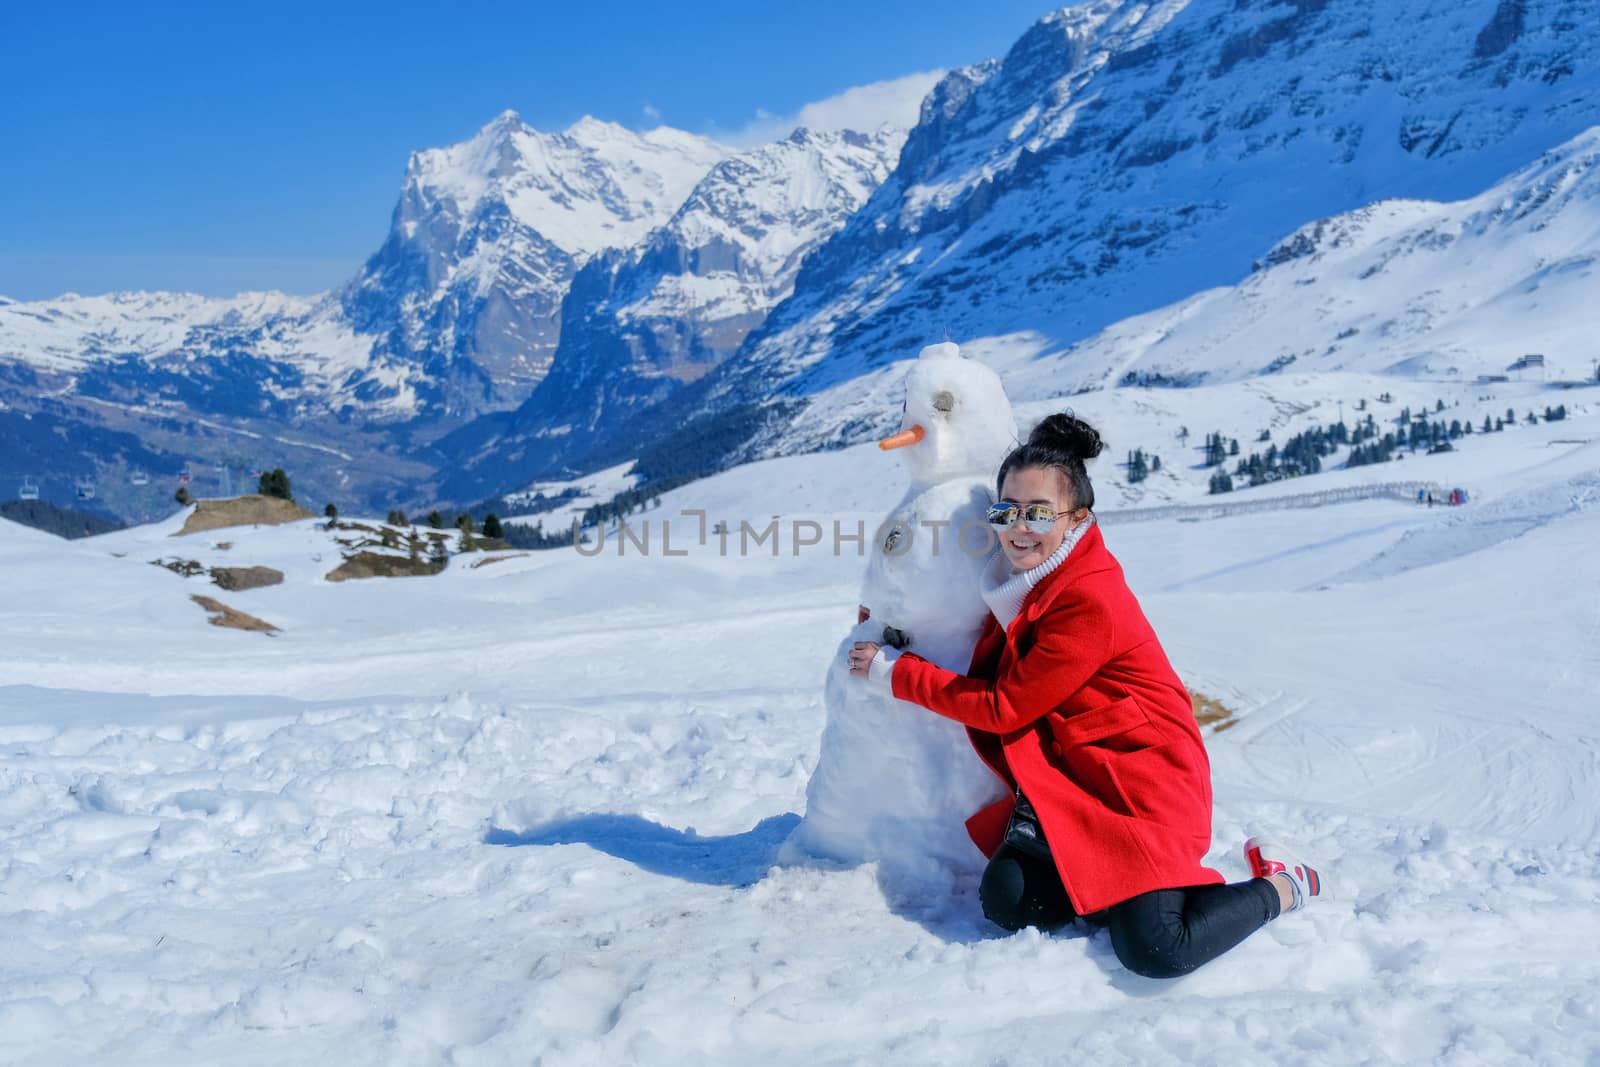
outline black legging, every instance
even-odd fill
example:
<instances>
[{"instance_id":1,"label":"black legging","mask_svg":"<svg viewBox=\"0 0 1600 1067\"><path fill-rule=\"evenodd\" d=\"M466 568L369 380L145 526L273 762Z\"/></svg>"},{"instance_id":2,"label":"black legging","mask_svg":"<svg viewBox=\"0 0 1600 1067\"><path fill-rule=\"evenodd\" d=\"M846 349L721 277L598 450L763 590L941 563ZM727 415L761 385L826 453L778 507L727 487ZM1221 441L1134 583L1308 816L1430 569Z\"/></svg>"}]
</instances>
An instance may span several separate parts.
<instances>
[{"instance_id":1,"label":"black legging","mask_svg":"<svg viewBox=\"0 0 1600 1067\"><path fill-rule=\"evenodd\" d=\"M1147 978L1170 978L1184 975L1225 952L1280 913L1278 889L1268 879L1256 878L1239 883L1153 890L1125 900L1086 920L1109 928L1113 949L1124 967ZM990 861L981 880L979 895L985 916L1009 931L1032 925L1049 932L1078 918L1052 860L1003 844Z\"/></svg>"}]
</instances>

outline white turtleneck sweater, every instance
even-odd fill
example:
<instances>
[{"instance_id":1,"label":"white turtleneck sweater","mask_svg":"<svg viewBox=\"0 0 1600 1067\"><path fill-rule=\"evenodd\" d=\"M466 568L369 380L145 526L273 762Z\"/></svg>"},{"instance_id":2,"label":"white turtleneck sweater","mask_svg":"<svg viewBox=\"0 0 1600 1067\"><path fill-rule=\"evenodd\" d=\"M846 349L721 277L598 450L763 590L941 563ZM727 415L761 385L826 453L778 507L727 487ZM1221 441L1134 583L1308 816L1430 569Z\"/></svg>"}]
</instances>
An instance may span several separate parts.
<instances>
[{"instance_id":1,"label":"white turtleneck sweater","mask_svg":"<svg viewBox=\"0 0 1600 1067\"><path fill-rule=\"evenodd\" d=\"M1013 568L1002 550L996 549L990 564L981 578L980 594L1003 629L1015 619L1028 593L1042 580L1064 562L1095 520L1091 512L1086 520L1068 532L1059 546L1045 561L1030 569L1018 571ZM869 665L868 681L884 692L891 692L893 666L901 650L880 646Z\"/></svg>"}]
</instances>

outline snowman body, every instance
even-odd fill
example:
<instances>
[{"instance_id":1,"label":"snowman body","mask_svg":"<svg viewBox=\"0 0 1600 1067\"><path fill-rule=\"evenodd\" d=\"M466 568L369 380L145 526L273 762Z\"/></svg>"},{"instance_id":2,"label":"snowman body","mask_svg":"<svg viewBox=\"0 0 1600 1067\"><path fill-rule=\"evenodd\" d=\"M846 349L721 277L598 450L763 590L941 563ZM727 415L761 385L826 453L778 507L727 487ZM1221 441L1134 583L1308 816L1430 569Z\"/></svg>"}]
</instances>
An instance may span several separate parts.
<instances>
[{"instance_id":1,"label":"snowman body","mask_svg":"<svg viewBox=\"0 0 1600 1067\"><path fill-rule=\"evenodd\" d=\"M956 673L965 673L989 609L980 597L980 578L997 545L985 521L996 468L1015 439L1015 425L996 376L980 363L940 353L932 361L926 351L908 376L906 423L934 422L924 439L906 449L912 485L876 532L862 589L861 604L870 614L846 634L829 665L825 682L826 719L817 766L807 787L807 811L785 850L849 863L874 862L894 880L924 882L939 871L973 867L983 860L965 832L964 819L1000 795L1001 783L977 756L962 725L892 696L885 688L849 673L845 653L858 641L895 645ZM963 416L961 442L948 440L957 411Z\"/></svg>"}]
</instances>

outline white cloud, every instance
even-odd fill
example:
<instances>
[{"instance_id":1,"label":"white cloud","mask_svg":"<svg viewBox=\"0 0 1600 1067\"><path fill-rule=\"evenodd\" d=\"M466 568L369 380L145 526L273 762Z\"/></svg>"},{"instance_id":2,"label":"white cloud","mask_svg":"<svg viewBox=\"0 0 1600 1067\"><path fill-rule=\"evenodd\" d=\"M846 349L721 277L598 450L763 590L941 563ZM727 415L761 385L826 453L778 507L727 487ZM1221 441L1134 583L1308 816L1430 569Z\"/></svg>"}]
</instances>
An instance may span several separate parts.
<instances>
[{"instance_id":1,"label":"white cloud","mask_svg":"<svg viewBox=\"0 0 1600 1067\"><path fill-rule=\"evenodd\" d=\"M642 113L648 121L655 124L659 124L661 120L661 113L658 108L648 102L642 106Z\"/></svg>"},{"instance_id":2,"label":"white cloud","mask_svg":"<svg viewBox=\"0 0 1600 1067\"><path fill-rule=\"evenodd\" d=\"M942 70L933 70L851 88L826 99L806 104L793 115L774 115L762 109L757 110L754 118L736 131L711 133L717 139L741 148L780 140L799 125L819 130L843 130L872 131L885 124L907 129L915 125L923 98L946 73Z\"/></svg>"}]
</instances>

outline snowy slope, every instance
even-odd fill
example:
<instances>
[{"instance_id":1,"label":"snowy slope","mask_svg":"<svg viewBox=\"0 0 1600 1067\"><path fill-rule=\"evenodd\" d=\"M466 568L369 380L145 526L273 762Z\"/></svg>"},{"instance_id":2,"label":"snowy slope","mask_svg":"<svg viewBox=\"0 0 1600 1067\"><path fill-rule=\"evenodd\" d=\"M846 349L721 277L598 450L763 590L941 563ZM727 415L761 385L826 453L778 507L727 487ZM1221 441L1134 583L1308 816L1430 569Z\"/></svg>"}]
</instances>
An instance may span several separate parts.
<instances>
[{"instance_id":1,"label":"snowy slope","mask_svg":"<svg viewBox=\"0 0 1600 1067\"><path fill-rule=\"evenodd\" d=\"M1303 479L1391 479L1395 469L1470 462L1472 505L1447 510L1383 500L1193 521L1122 522L1113 451L1090 468L1103 495L1107 536L1184 680L1230 705L1237 725L1207 737L1217 790L1212 862L1242 878L1238 841L1262 827L1304 844L1325 866L1333 900L1280 921L1188 979L1160 986L1122 971L1102 931L1004 936L981 920L973 884L936 880L886 899L870 869L772 868L772 857L800 811L818 744L824 664L853 620L863 562L854 551L699 545L695 507L711 522L876 521L904 487L897 462L872 446L759 462L674 491L649 513L651 551L520 554L483 567L460 555L441 576L332 584L321 580L339 552L318 522L173 537L178 521L67 544L0 523L0 708L1 914L9 948L0 968L3 1062L262 1063L336 1056L350 1063L628 1063L1229 1062L1587 1063L1600 1053L1592 942L1600 933L1600 740L1592 720L1599 620L1600 392L1508 384L1494 403L1564 399L1570 418L1476 438L1458 452ZM1114 441L1156 437L1174 419L1219 426L1251 396L1250 381L1191 390L1119 390L1083 398L1154 401L1097 415ZM232 594L147 564L166 556L284 569L285 585ZM203 592L283 627L275 637L209 627L188 595ZM1205 476L1179 463L1181 497ZM1054 402L1024 397L1024 424ZM1259 411L1304 417L1258 396Z\"/></svg>"},{"instance_id":2,"label":"snowy slope","mask_svg":"<svg viewBox=\"0 0 1600 1067\"><path fill-rule=\"evenodd\" d=\"M1526 352L1545 355L1544 377L1579 381L1594 376L1594 353L1588 318L1600 245L1600 130L1597 126L1471 200L1447 204L1418 201L1386 202L1307 226L1273 248L1248 280L1117 325L1040 367L1082 384L1112 384L1125 375L1202 374L1208 381L1281 371L1344 370L1462 378L1502 374Z\"/></svg>"},{"instance_id":3,"label":"snowy slope","mask_svg":"<svg viewBox=\"0 0 1600 1067\"><path fill-rule=\"evenodd\" d=\"M1162 404L1180 408L1190 405L1179 394L1200 384L1256 380L1256 391L1292 394L1327 413L1338 401L1388 391L1411 398L1446 382L1452 395L1476 396L1479 376L1500 376L1533 382L1593 380L1596 354L1587 320L1600 244L1600 128L1596 126L1465 201L1386 201L1304 226L1267 249L1244 282L1196 294L1161 309L1121 321L1074 345L1062 346L1037 330L967 341L963 347L996 366L1015 396L1074 395L1078 405ZM818 391L797 423L776 428L754 446L785 452L845 442L887 432L896 417L891 399L905 365L901 360ZM1136 391L1139 400L1079 399L1075 395L1129 384L1183 387ZM1545 356L1543 368L1509 369L1529 352Z\"/></svg>"},{"instance_id":4,"label":"snowy slope","mask_svg":"<svg viewBox=\"0 0 1600 1067\"><path fill-rule=\"evenodd\" d=\"M774 391L805 398L850 383L948 333L959 340L1030 332L1058 351L1122 320L1243 279L1268 250L1301 227L1386 200L1468 198L1600 122L1594 43L1600 27L1591 6L1564 0L1431 0L1403 5L1371 0L1280 3L1261 0L1097 0L1046 16L997 63L955 73L929 97L894 172L861 211L807 262L794 291L693 401L703 415L769 399ZM737 454L743 457L838 442L809 413L786 416L794 436L767 435ZM1451 297L1444 298L1422 306L1437 317Z\"/></svg>"}]
</instances>

